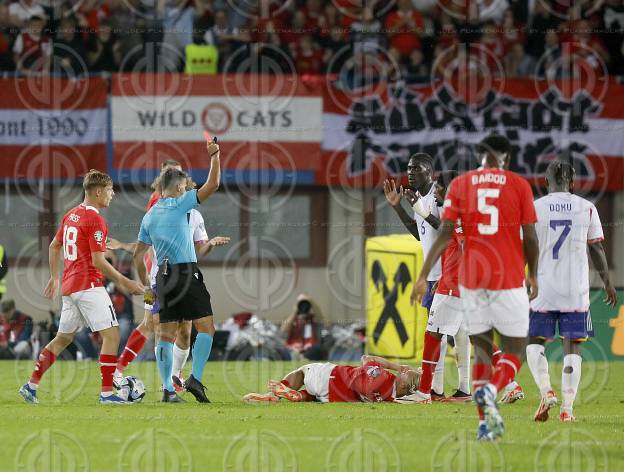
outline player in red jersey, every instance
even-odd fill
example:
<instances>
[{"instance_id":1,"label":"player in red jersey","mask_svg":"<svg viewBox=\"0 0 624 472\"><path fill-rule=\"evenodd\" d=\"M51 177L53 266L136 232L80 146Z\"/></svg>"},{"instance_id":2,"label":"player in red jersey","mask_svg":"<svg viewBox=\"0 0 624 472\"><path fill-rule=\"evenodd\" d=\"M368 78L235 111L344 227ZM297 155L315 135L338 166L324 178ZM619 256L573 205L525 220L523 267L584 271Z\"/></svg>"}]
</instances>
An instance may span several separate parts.
<instances>
[{"instance_id":1,"label":"player in red jersey","mask_svg":"<svg viewBox=\"0 0 624 472\"><path fill-rule=\"evenodd\" d=\"M478 439L492 440L504 433L504 423L496 405L496 393L512 381L520 368L528 334L529 302L525 285L525 259L528 265L527 283L531 290L530 298L537 297L537 263L539 250L535 228L536 216L531 188L526 180L509 170L511 146L507 139L498 135L490 135L478 145L483 168L468 172L452 181L444 203L443 222L440 233L425 261L420 275L414 286L414 298L421 298L426 288L426 277L434 262L450 242L456 222L461 222L464 235L464 243L459 276L462 309L475 352L475 364L473 368L473 397L478 406L480 419ZM500 334L504 351L492 374L491 362L494 329Z\"/></svg>"},{"instance_id":2,"label":"player in red jersey","mask_svg":"<svg viewBox=\"0 0 624 472\"><path fill-rule=\"evenodd\" d=\"M138 282L128 279L117 271L104 257L108 230L106 222L99 213L100 209L108 207L114 194L111 177L96 170L90 170L85 176L83 182L85 197L83 203L66 213L49 248L49 263L51 276L45 288L44 295L52 300L58 292L61 249L63 256L63 275L61 289L63 303L57 335L41 352L30 380L20 388L19 392L28 403L38 403L36 392L42 376L54 362L59 354L72 342L77 331L86 324L93 332L98 332L102 338L102 346L100 355L101 387L100 403L113 404L126 402L113 394L113 374L116 365L119 340L119 328L113 305L103 283L104 276L132 294L142 294L145 288Z\"/></svg>"},{"instance_id":3,"label":"player in red jersey","mask_svg":"<svg viewBox=\"0 0 624 472\"><path fill-rule=\"evenodd\" d=\"M329 362L307 364L288 374L280 381L269 381L270 392L265 394L250 393L244 396L243 400L249 402L265 402L276 401L282 398L294 402L309 401L332 402L365 402L400 401L400 397L407 395L415 390L420 378L420 371L408 366L395 363L381 357L364 355L361 359L361 366L337 366ZM393 374L387 370L397 370L398 375Z\"/></svg>"}]
</instances>

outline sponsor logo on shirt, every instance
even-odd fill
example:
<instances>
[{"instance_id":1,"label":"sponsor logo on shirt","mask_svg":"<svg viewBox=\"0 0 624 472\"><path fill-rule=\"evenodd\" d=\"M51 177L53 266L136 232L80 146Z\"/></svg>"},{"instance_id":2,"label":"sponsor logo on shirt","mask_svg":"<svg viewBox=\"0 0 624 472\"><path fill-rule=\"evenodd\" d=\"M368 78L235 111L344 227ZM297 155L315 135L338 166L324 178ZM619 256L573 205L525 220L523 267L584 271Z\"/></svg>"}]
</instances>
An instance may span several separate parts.
<instances>
[{"instance_id":1,"label":"sponsor logo on shirt","mask_svg":"<svg viewBox=\"0 0 624 472\"><path fill-rule=\"evenodd\" d=\"M377 366L371 366L367 368L367 375L372 378L375 378L379 376L381 372L379 367Z\"/></svg>"}]
</instances>

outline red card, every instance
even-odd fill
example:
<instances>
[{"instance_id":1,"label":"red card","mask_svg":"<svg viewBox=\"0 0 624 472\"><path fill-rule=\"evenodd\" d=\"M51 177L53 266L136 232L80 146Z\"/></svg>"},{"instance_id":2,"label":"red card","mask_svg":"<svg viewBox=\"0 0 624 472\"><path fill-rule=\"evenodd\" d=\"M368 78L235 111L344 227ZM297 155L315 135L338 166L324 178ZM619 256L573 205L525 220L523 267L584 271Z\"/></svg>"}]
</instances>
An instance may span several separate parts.
<instances>
[{"instance_id":1,"label":"red card","mask_svg":"<svg viewBox=\"0 0 624 472\"><path fill-rule=\"evenodd\" d=\"M204 131L203 135L207 143L212 141L212 138L209 132L208 131Z\"/></svg>"}]
</instances>

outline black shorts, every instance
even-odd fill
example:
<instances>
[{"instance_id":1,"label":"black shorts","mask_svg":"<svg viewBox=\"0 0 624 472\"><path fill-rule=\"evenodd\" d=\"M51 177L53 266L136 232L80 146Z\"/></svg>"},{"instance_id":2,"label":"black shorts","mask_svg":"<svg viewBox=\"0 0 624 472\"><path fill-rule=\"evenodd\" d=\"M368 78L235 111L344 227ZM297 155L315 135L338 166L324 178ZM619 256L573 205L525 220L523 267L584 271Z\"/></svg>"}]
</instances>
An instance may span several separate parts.
<instances>
[{"instance_id":1,"label":"black shorts","mask_svg":"<svg viewBox=\"0 0 624 472\"><path fill-rule=\"evenodd\" d=\"M158 302L160 306L160 323L169 322L191 320L213 315L210 296L203 282L203 276L196 263L187 263L183 264L167 264L166 271L164 265L160 265L156 280Z\"/></svg>"}]
</instances>

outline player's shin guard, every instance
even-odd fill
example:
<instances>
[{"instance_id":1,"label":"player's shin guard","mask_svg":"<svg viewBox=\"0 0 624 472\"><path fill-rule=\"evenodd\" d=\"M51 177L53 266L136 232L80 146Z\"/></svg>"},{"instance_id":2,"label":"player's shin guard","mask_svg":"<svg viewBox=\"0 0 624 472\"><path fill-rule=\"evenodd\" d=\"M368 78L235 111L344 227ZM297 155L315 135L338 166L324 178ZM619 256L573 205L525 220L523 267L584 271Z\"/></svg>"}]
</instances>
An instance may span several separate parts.
<instances>
[{"instance_id":1,"label":"player's shin guard","mask_svg":"<svg viewBox=\"0 0 624 472\"><path fill-rule=\"evenodd\" d=\"M190 352L189 348L185 349L181 349L177 344L174 344L173 351L173 375L178 376L182 371L185 365L188 358Z\"/></svg>"},{"instance_id":2,"label":"player's shin guard","mask_svg":"<svg viewBox=\"0 0 624 472\"><path fill-rule=\"evenodd\" d=\"M575 398L580 384L582 359L580 355L576 354L566 354L563 360L562 383L562 395L563 399L562 404L562 409L572 409Z\"/></svg>"},{"instance_id":3,"label":"player's shin guard","mask_svg":"<svg viewBox=\"0 0 624 472\"><path fill-rule=\"evenodd\" d=\"M490 382L495 388L497 393L508 384L513 381L521 366L521 360L513 354L509 353L503 353L496 366Z\"/></svg>"},{"instance_id":4,"label":"player's shin guard","mask_svg":"<svg viewBox=\"0 0 624 472\"><path fill-rule=\"evenodd\" d=\"M429 332L425 332L424 341L424 345L422 365L422 370L423 370L418 390L423 393L430 394L431 390L434 371L440 357L440 350L441 340L439 339Z\"/></svg>"},{"instance_id":5,"label":"player's shin guard","mask_svg":"<svg viewBox=\"0 0 624 472\"><path fill-rule=\"evenodd\" d=\"M471 345L467 331L462 327L455 336L455 350L456 354L459 379L458 389L465 393L470 393L470 353Z\"/></svg>"},{"instance_id":6,"label":"player's shin guard","mask_svg":"<svg viewBox=\"0 0 624 472\"><path fill-rule=\"evenodd\" d=\"M535 382L539 389L542 397L544 397L552 388L549 373L549 368L548 361L544 353L545 347L539 344L529 344L526 349L527 363Z\"/></svg>"},{"instance_id":7,"label":"player's shin guard","mask_svg":"<svg viewBox=\"0 0 624 472\"><path fill-rule=\"evenodd\" d=\"M156 358L159 371L163 385L163 388L169 392L174 392L174 387L172 381L173 351L173 343L162 340L158 342L156 353L157 352Z\"/></svg>"},{"instance_id":8,"label":"player's shin guard","mask_svg":"<svg viewBox=\"0 0 624 472\"><path fill-rule=\"evenodd\" d=\"M192 351L193 358L192 359L192 376L200 382L202 382L203 373L205 365L210 355L213 341L213 337L207 333L198 333L195 340Z\"/></svg>"},{"instance_id":9,"label":"player's shin guard","mask_svg":"<svg viewBox=\"0 0 624 472\"><path fill-rule=\"evenodd\" d=\"M147 339L139 330L135 328L129 337L124 350L118 360L117 367L117 372L122 373L129 363L133 361L143 348L147 340Z\"/></svg>"},{"instance_id":10,"label":"player's shin guard","mask_svg":"<svg viewBox=\"0 0 624 472\"><path fill-rule=\"evenodd\" d=\"M45 348L44 348L39 355L38 359L36 363L29 382L29 387L36 389L41 379L44 374L56 360L56 355L52 352Z\"/></svg>"},{"instance_id":11,"label":"player's shin guard","mask_svg":"<svg viewBox=\"0 0 624 472\"><path fill-rule=\"evenodd\" d=\"M472 388L473 392L482 387L488 383L491 376L492 368L490 364L474 363L472 371L473 372L472 379ZM484 413L478 405L477 407L479 418L482 422L485 418Z\"/></svg>"},{"instance_id":12,"label":"player's shin guard","mask_svg":"<svg viewBox=\"0 0 624 472\"><path fill-rule=\"evenodd\" d=\"M431 387L432 390L441 395L444 391L444 375L445 359L448 345L447 336L442 336L440 343L439 353L436 366L435 367Z\"/></svg>"},{"instance_id":13,"label":"player's shin guard","mask_svg":"<svg viewBox=\"0 0 624 472\"><path fill-rule=\"evenodd\" d=\"M117 363L117 356L115 355L101 354L99 358L101 375L101 394L112 394L113 386L113 376Z\"/></svg>"}]
</instances>

